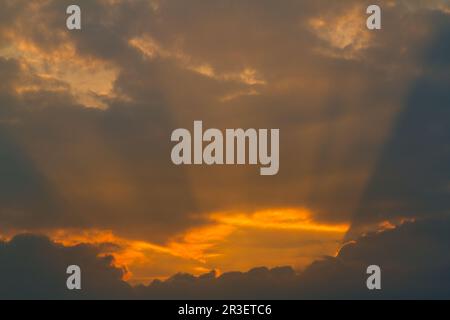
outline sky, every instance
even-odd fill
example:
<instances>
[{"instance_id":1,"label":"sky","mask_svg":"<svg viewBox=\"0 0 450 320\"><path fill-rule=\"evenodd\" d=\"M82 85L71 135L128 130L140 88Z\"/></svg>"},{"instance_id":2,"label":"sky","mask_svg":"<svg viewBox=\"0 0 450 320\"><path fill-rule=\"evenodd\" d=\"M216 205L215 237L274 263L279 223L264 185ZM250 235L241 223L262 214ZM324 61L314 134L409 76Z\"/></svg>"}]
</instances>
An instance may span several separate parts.
<instances>
[{"instance_id":1,"label":"sky","mask_svg":"<svg viewBox=\"0 0 450 320\"><path fill-rule=\"evenodd\" d=\"M288 0L211 0L116 0L76 1L82 11L82 30L70 31L66 28L66 8L75 1L58 0L0 0L0 284L0 298L77 298L64 288L67 264L79 264L86 275L84 298L326 298L383 298L450 297L450 287L441 279L450 279L449 233L450 185L450 1L444 0L376 1L382 9L382 30L371 31L366 28L366 8L374 1ZM261 177L257 166L175 166L171 160L171 133L178 128L192 129L195 120L202 120L204 128L280 128L280 169L277 175ZM365 268L371 263L382 267L384 290L378 293L367 292ZM236 293L235 283L245 283L247 289Z\"/></svg>"}]
</instances>

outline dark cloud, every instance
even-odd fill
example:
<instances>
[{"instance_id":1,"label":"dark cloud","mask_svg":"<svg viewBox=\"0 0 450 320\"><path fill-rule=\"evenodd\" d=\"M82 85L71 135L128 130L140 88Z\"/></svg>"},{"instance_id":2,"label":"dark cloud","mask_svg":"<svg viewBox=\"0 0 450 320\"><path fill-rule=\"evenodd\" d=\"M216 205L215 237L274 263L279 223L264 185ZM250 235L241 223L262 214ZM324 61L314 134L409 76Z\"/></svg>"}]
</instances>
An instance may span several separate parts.
<instances>
[{"instance_id":1,"label":"dark cloud","mask_svg":"<svg viewBox=\"0 0 450 320\"><path fill-rule=\"evenodd\" d=\"M48 219L55 219L56 208L54 207L57 200L52 197L53 193L46 178L42 175L25 153L16 145L11 140L7 133L0 129L0 174L2 178L0 182L0 200L2 204L2 229L13 229L18 228L37 227L43 222L41 213L46 213Z\"/></svg>"},{"instance_id":2,"label":"dark cloud","mask_svg":"<svg viewBox=\"0 0 450 320\"><path fill-rule=\"evenodd\" d=\"M450 243L449 230L450 222L448 218L417 221L413 223L407 223L395 229L367 235L350 244L344 246L336 257L326 257L313 263L298 274L288 266L270 269L263 267L253 269L247 272L230 272L218 276L213 272L196 277L189 274L178 274L164 281L157 280L147 286L142 285L131 288L121 280L122 270L112 267L110 257L98 258L99 248L88 246L65 247L53 243L45 238L30 235L19 236L0 245L0 278L2 285L0 289L0 298L59 298L82 299L108 298L169 299L354 299L412 299L425 298L448 299L450 295L449 279L450 259L447 253ZM82 292L68 292L65 287L65 270L69 264L78 264L82 269ZM382 291L369 291L366 287L366 267L373 264L379 265L382 271L381 278Z\"/></svg>"},{"instance_id":3,"label":"dark cloud","mask_svg":"<svg viewBox=\"0 0 450 320\"><path fill-rule=\"evenodd\" d=\"M2 205L0 216L3 231L17 230L55 229L69 227L111 228L120 233L160 241L166 240L169 234L176 232L196 223L187 214L196 212L195 204L184 177L183 168L175 168L170 161L170 144L161 142L169 139L171 131L170 121L160 101L121 103L112 100L110 109L104 111L85 108L77 103L74 96L67 90L57 92L45 90L32 91L18 95L15 88L26 76L17 60L0 58L0 66L4 80L0 88L0 100L3 104L0 113L0 159L2 178L0 182ZM36 78L38 85L45 85L47 80Z\"/></svg>"},{"instance_id":4,"label":"dark cloud","mask_svg":"<svg viewBox=\"0 0 450 320\"><path fill-rule=\"evenodd\" d=\"M450 126L447 120L450 116L450 95L449 90L450 50L448 44L450 40L450 21L447 15L434 11L432 15L435 22L429 48L423 53L424 59L420 66L426 70L425 74L415 81L409 90L409 94L405 99L404 106L397 116L391 133L367 187L355 216L352 233L358 234L358 228L369 222L377 222L396 217L422 217L439 216L447 213L450 207L450 143Z\"/></svg>"},{"instance_id":5,"label":"dark cloud","mask_svg":"<svg viewBox=\"0 0 450 320\"><path fill-rule=\"evenodd\" d=\"M112 267L112 257L98 258L99 249L86 245L81 245L73 247L66 247L54 243L44 237L32 235L20 235L7 242L0 242L0 299L117 299L131 296L131 289L128 284L122 281L123 270ZM82 291L75 292L67 290L66 285L67 276L66 272L67 267L75 264L81 267L82 273Z\"/></svg>"},{"instance_id":6,"label":"dark cloud","mask_svg":"<svg viewBox=\"0 0 450 320\"><path fill-rule=\"evenodd\" d=\"M185 274L177 275L163 282L157 281L147 287L142 286L137 288L141 296L154 299L185 299L189 298L210 299L425 299L448 299L450 295L449 279L450 258L447 253L450 242L448 232L450 225L449 218L435 220L426 220L402 225L396 229L367 235L350 244L345 245L336 257L327 257L313 263L300 273L296 273L289 267L271 269L257 268L245 273L227 273L215 278L213 273L198 277ZM372 264L379 265L382 271L382 291L369 291L366 286L366 268Z\"/></svg>"},{"instance_id":7,"label":"dark cloud","mask_svg":"<svg viewBox=\"0 0 450 320\"><path fill-rule=\"evenodd\" d=\"M337 257L311 265L303 274L306 294L321 298L372 298L395 299L448 299L450 292L448 284L450 258L446 252L450 241L448 234L450 225L448 217L447 218L422 220L414 223L406 223L396 229L370 234L359 239L354 243L347 244L340 251ZM382 290L378 292L369 292L364 285L367 277L365 273L367 266L372 264L379 265L382 271ZM327 291L314 289L320 287L319 282L327 287Z\"/></svg>"}]
</instances>

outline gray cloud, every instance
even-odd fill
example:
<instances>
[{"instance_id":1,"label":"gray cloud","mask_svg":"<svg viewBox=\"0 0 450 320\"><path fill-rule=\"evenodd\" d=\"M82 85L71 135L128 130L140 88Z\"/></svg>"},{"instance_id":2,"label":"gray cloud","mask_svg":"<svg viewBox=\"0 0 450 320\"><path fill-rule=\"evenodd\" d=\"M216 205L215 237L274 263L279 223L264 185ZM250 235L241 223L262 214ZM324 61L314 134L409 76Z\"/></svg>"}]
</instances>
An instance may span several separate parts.
<instances>
[{"instance_id":1,"label":"gray cloud","mask_svg":"<svg viewBox=\"0 0 450 320\"><path fill-rule=\"evenodd\" d=\"M122 281L123 270L117 269L111 265L112 261L111 257L98 258L99 249L86 245L81 245L73 247L66 247L53 243L45 237L30 235L20 235L7 242L0 242L0 299L117 299L131 296L131 289L128 284ZM75 292L67 290L66 285L67 276L66 271L67 267L74 264L79 265L82 271L82 291Z\"/></svg>"},{"instance_id":2,"label":"gray cloud","mask_svg":"<svg viewBox=\"0 0 450 320\"><path fill-rule=\"evenodd\" d=\"M369 222L380 221L396 217L440 216L447 213L450 206L449 197L450 193L449 156L450 126L446 120L450 115L448 106L450 102L450 97L448 86L450 80L448 76L450 68L450 50L446 44L450 41L450 21L447 16L437 12L433 12L434 28L433 36L427 50L423 53L424 59L420 66L428 71L413 83L405 100L404 106L397 116L392 131L365 191L355 215L353 228L349 236L353 233L358 234L358 228Z\"/></svg>"}]
</instances>

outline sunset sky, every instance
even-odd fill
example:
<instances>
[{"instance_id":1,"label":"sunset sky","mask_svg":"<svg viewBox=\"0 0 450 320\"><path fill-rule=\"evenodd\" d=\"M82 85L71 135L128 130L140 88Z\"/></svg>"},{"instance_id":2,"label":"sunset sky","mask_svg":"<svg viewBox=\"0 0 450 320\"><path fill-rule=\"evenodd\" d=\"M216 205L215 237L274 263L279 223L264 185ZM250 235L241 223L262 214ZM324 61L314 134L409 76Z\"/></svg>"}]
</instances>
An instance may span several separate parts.
<instances>
[{"instance_id":1,"label":"sunset sky","mask_svg":"<svg viewBox=\"0 0 450 320\"><path fill-rule=\"evenodd\" d=\"M383 264L389 270L398 271L414 261L420 261L404 274L427 274L433 270L450 270L449 246L450 210L450 4L447 0L406 1L257 0L76 0L0 0L0 262L20 255L23 248L30 260L39 253L46 270L80 256L80 264L111 259L99 269L119 272L112 280L131 288L142 283L152 298L159 292L151 284L154 279L178 281L175 274L196 278L215 269L214 277L262 268L275 277L276 268L286 266L318 297L324 284L312 279L326 279L332 270L343 270L344 278L351 278L349 269L332 265L340 260L344 266ZM172 130L192 127L194 120L202 120L205 128L280 128L280 170L276 176L261 176L257 166L175 166L170 160ZM382 6L382 30L371 31L366 28L366 7L373 2ZM76 2L82 9L82 31L69 31L66 27L66 7ZM432 294L449 295L450 288L430 288ZM25 260L17 260L4 270L13 270Z\"/></svg>"}]
</instances>

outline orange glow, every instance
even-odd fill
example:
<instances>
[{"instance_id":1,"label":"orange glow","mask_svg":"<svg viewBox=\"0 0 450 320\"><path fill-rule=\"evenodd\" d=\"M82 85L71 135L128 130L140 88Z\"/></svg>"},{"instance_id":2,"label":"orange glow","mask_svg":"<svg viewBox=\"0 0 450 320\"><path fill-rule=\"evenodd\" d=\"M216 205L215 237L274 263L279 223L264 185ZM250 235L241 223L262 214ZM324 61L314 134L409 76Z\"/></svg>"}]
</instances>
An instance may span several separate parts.
<instances>
[{"instance_id":1,"label":"orange glow","mask_svg":"<svg viewBox=\"0 0 450 320\"><path fill-rule=\"evenodd\" d=\"M211 223L204 226L190 229L168 240L166 244L160 245L146 241L126 239L115 235L112 231L98 230L81 231L73 230L60 230L48 233L52 239L67 246L85 243L96 245L105 244L112 244L101 248L106 248L102 254L109 254L115 257L115 265L131 271L126 275L126 279L134 280L133 268L138 265L143 270L138 278L142 280L156 278L151 274L143 274L147 266L153 264L155 259L159 261L176 258L180 265L184 261L190 265L189 270L183 270L197 275L213 269L227 271L244 269L253 262L252 255L245 246L234 240L233 234L237 232L247 237L255 238L255 242L265 241L264 234L277 235L281 239L288 234L293 234L295 238L307 239L319 236L329 239L330 243L327 247L319 247L303 248L310 258L304 258L303 264L309 262L314 257L335 252L338 242L348 229L349 224L330 224L317 222L312 219L311 212L306 209L285 208L265 210L249 213L212 213L207 216ZM263 247L258 249L269 253L264 260L268 265L277 260L280 264L295 262L295 252L287 248L274 251ZM247 260L241 258L237 259L232 255L241 255L248 256ZM250 230L261 230L256 233ZM278 252L277 256L273 256L274 252ZM325 250L320 252L316 250Z\"/></svg>"},{"instance_id":2,"label":"orange glow","mask_svg":"<svg viewBox=\"0 0 450 320\"><path fill-rule=\"evenodd\" d=\"M268 210L259 211L249 215L243 214L228 214L222 213L212 215L212 219L218 222L235 226L269 229L307 230L312 231L345 233L349 228L349 224L326 224L313 221L311 214L307 209L272 209Z\"/></svg>"},{"instance_id":3,"label":"orange glow","mask_svg":"<svg viewBox=\"0 0 450 320\"><path fill-rule=\"evenodd\" d=\"M155 254L159 257L170 256L186 260L193 260L198 266L189 271L195 274L199 274L211 270L203 266L208 259L216 255L208 252L216 243L221 241L225 238L233 231L231 227L220 225L193 229L171 241L166 245L160 245L145 241L127 239L114 235L113 231L105 230L59 230L46 233L51 239L66 246L72 246L83 243L98 246L105 244L110 244L110 246L102 246L103 250L102 255L112 255L114 258L114 265L128 270L132 269L132 265L144 265L152 262L150 256L154 256ZM126 280L132 278L132 271L126 274ZM149 280L154 278L152 276L148 276Z\"/></svg>"},{"instance_id":4,"label":"orange glow","mask_svg":"<svg viewBox=\"0 0 450 320\"><path fill-rule=\"evenodd\" d=\"M207 215L208 223L203 226L189 229L169 239L164 244L156 244L145 240L124 238L109 230L90 229L86 230L70 229L50 230L42 232L54 241L65 246L72 246L84 243L96 246L101 250L100 255L113 255L114 265L125 270L124 280L135 283L148 282L156 278L166 278L174 273L182 271L197 275L214 270L218 273L232 271L245 271L256 263L269 266L286 265L293 265L300 268L321 256L334 253L338 250L340 241L349 228L349 224L331 224L314 221L309 210L302 208L282 208L278 209L270 209L247 213L212 213ZM286 241L301 241L301 257L296 244L291 247L280 248L277 242L286 243ZM156 274L153 267L161 265L170 269L161 274L161 269ZM326 241L318 245L308 240L320 239ZM241 239L250 239L244 244Z\"/></svg>"}]
</instances>

